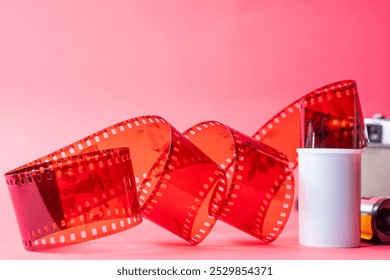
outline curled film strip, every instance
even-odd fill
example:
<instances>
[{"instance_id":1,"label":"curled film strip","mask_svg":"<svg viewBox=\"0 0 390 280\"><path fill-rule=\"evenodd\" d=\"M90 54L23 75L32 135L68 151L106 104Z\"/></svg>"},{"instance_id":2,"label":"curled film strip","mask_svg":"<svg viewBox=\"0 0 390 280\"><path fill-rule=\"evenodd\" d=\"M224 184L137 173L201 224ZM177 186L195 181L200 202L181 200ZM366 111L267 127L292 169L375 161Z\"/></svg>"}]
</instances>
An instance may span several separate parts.
<instances>
[{"instance_id":1,"label":"curled film strip","mask_svg":"<svg viewBox=\"0 0 390 280\"><path fill-rule=\"evenodd\" d=\"M31 201L39 200L39 196L46 196L45 192L61 192L58 176L48 175L53 183L46 188L45 181L41 181L34 177L34 184L30 184L30 180L19 180L14 184L14 178L28 178L30 173L37 173L36 169L44 172L54 168L56 162L67 162L75 157L82 157L91 153L98 155L103 151L124 147L131 150L132 173L134 184L123 185L124 194L137 199L140 211L132 208L131 214L136 216L139 224L141 212L148 219L172 232L193 244L201 242L207 235L214 225L227 192L224 172L207 156L198 148L162 118L157 116L145 116L118 123L17 169L7 173L6 177L26 250L37 250L70 244L75 242L65 236L64 230L74 226L61 219L51 220L53 216L64 216L91 202L85 201L78 205L71 204L62 196L52 196L41 203L37 211L31 212ZM80 177L78 173L67 186L70 192L79 193L85 184L93 184L92 179L84 184L78 184ZM111 184L110 180L120 180L121 176L112 171L108 174L94 172L93 176L99 178L104 184L104 176L108 176L105 183ZM118 231L107 231L101 234L85 235L83 229L80 234L84 234L76 241L85 241ZM88 228L95 228L87 218L90 213L83 213L79 218L84 222L83 227ZM111 214L116 211L116 205L106 204L107 209ZM44 243L39 242L36 231L45 236ZM39 218L41 211L50 218L44 220ZM125 224L127 228L137 223L126 224L126 220L120 220L121 225ZM41 229L50 229L57 232L56 236L51 236L49 231ZM86 195L95 195L91 188ZM35 196L31 196L31 192L35 192ZM107 195L106 187L103 193ZM48 237L52 242L47 242Z\"/></svg>"},{"instance_id":2,"label":"curled film strip","mask_svg":"<svg viewBox=\"0 0 390 280\"><path fill-rule=\"evenodd\" d=\"M58 158L43 162L32 162L15 172L7 173L6 178L24 245L27 250L38 250L78 243L122 231L140 223L139 205L136 194L131 162L128 148L117 148L81 154L64 158Z\"/></svg>"},{"instance_id":3,"label":"curled film strip","mask_svg":"<svg viewBox=\"0 0 390 280\"><path fill-rule=\"evenodd\" d=\"M221 212L220 219L233 226L266 242L271 242L277 238L286 224L293 201L294 193L294 184L292 171L289 167L288 159L280 152L241 133L218 122L204 122L191 128L184 133L191 141L209 156L225 171L229 191Z\"/></svg>"},{"instance_id":4,"label":"curled film strip","mask_svg":"<svg viewBox=\"0 0 390 280\"><path fill-rule=\"evenodd\" d=\"M203 122L190 128L182 134L160 116L143 116L115 124L41 158L11 171L5 174L15 210L25 249L38 250L81 242L115 233L139 224L142 216L182 238L192 244L198 244L208 235L217 220L221 220L265 242L271 242L279 236L287 221L293 204L294 188L293 167L297 165L296 150L301 144L300 134L301 104L308 96L313 103L320 102L326 97L334 103L339 103L352 93L357 94L355 81L342 81L322 88L307 95L289 105L259 129L252 138L216 121ZM332 123L339 128L345 127L346 122ZM96 180L100 181L100 188L95 188ZM334 93L335 98L329 99L329 93Z\"/></svg>"}]
</instances>

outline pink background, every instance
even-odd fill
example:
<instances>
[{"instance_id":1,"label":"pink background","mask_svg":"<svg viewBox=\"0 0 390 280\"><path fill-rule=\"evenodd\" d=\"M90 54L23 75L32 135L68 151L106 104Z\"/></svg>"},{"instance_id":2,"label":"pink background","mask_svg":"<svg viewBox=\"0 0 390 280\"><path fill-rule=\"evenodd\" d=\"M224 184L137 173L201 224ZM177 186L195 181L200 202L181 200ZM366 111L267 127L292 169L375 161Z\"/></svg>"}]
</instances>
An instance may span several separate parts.
<instances>
[{"instance_id":1,"label":"pink background","mask_svg":"<svg viewBox=\"0 0 390 280\"><path fill-rule=\"evenodd\" d=\"M204 120L218 120L250 136L266 121L286 105L308 92L329 83L345 79L353 79L357 81L364 114L367 118L375 113L390 114L388 94L390 90L390 2L385 0L361 1L258 0L210 1L181 0L147 1L60 1L38 0L34 1L0 0L0 174L64 146L105 127L126 119L148 114L161 115L181 131ZM195 248L146 221L138 228L110 237L49 253L27 253L22 247L15 219L5 183L0 183L0 258L184 258L351 258L390 258L389 248L381 246L364 246L359 249L321 251L298 246L296 212L292 216L287 228L271 246L263 246L252 238L224 224L219 224L203 244Z\"/></svg>"}]
</instances>

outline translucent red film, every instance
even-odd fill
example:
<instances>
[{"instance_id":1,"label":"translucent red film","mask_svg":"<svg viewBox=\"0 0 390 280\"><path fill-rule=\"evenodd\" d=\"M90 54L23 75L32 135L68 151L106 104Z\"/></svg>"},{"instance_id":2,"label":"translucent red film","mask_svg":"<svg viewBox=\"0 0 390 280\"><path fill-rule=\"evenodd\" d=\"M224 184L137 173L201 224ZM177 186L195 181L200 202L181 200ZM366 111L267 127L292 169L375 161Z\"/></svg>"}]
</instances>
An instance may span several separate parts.
<instances>
[{"instance_id":1,"label":"translucent red film","mask_svg":"<svg viewBox=\"0 0 390 280\"><path fill-rule=\"evenodd\" d=\"M128 148L103 150L40 163L32 163L15 172L9 173L6 176L24 247L28 250L39 250L83 242L125 230L141 222L131 162Z\"/></svg>"},{"instance_id":2,"label":"translucent red film","mask_svg":"<svg viewBox=\"0 0 390 280\"><path fill-rule=\"evenodd\" d=\"M257 140L283 152L289 158L291 167L296 167L298 163L296 149L300 147L305 148L364 148L367 144L367 139L365 133L364 121L357 88L356 82L352 80L346 80L329 84L313 91L296 100L283 109L256 131L253 137Z\"/></svg>"},{"instance_id":3,"label":"translucent red film","mask_svg":"<svg viewBox=\"0 0 390 280\"><path fill-rule=\"evenodd\" d=\"M355 81L343 81L345 82L335 83L321 88L309 94L303 98L301 102L302 108L301 119L302 123L301 128L302 141L301 146L304 148L338 148L361 149L366 145L366 137L364 131L364 121L356 85Z\"/></svg>"},{"instance_id":4,"label":"translucent red film","mask_svg":"<svg viewBox=\"0 0 390 280\"><path fill-rule=\"evenodd\" d=\"M218 219L265 242L271 242L279 236L288 220L294 197L294 181L292 170L296 165L296 150L302 142L305 146L329 145L337 142L344 147L361 147L364 143L363 125L358 98L355 83L347 81L330 85L305 96L284 109L263 126L251 137L216 121L200 123L181 133L163 118L156 116L144 116L121 122L93 134L70 145L9 172L5 175L24 245L27 250L39 250L87 241L128 229L140 223L142 216L192 244L199 244L212 229ZM300 132L301 111L303 115L304 137L301 142Z\"/></svg>"}]
</instances>

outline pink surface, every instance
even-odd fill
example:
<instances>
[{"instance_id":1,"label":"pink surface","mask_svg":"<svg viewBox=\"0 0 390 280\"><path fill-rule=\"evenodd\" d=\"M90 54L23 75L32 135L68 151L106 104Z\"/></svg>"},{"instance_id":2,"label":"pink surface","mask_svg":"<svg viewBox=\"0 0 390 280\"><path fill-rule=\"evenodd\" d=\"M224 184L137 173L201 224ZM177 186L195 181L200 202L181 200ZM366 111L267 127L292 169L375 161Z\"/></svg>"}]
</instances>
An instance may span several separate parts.
<instances>
[{"instance_id":1,"label":"pink surface","mask_svg":"<svg viewBox=\"0 0 390 280\"><path fill-rule=\"evenodd\" d=\"M91 133L122 120L146 114L160 115L182 131L201 121L218 120L250 136L267 120L284 106L308 92L328 83L344 79L356 79L364 115L369 116L375 113L389 114L390 38L389 2L323 1L171 1L75 1L57 2L40 0L36 1L12 1L0 0L0 127L2 132L0 140L0 174L75 141ZM0 259L97 258L233 258L303 259L308 258L390 258L389 248L385 246L365 246L355 249L319 249L300 247L297 241L297 215L293 213L286 229L276 242L262 246L256 239L220 222L207 239L197 247L188 246L175 236L146 221L138 227L110 237L45 253L28 253L23 250L5 182L0 186Z\"/></svg>"},{"instance_id":2,"label":"pink surface","mask_svg":"<svg viewBox=\"0 0 390 280\"><path fill-rule=\"evenodd\" d=\"M347 260L364 259L390 259L390 249L384 245L379 246L362 243L359 248L318 248L306 247L298 245L297 213L294 209L286 228L275 242L267 245L256 239L222 222L217 223L213 230L203 242L195 247L191 245L169 232L146 220L139 225L129 230L96 240L61 248L48 250L44 252L29 252L24 250L17 231L17 227L7 204L1 204L2 213L7 214L2 223L8 226L1 231L2 248L0 255L0 259L53 259L57 260L70 259L135 259L139 260L158 259L179 259L183 260L200 259L252 259L287 260L292 259L303 260L316 259L320 260L325 259Z\"/></svg>"}]
</instances>

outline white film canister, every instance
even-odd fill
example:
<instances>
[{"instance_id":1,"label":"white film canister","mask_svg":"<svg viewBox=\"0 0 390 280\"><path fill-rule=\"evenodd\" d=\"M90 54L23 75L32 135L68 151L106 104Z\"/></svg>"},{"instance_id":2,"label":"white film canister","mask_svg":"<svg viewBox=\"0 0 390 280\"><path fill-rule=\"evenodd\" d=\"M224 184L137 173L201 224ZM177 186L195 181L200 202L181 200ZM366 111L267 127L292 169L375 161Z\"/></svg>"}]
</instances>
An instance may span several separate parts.
<instances>
[{"instance_id":1,"label":"white film canister","mask_svg":"<svg viewBox=\"0 0 390 280\"><path fill-rule=\"evenodd\" d=\"M361 149L307 148L297 148L298 157L299 221L299 241L301 245L316 247L358 247L360 244L360 214L361 192Z\"/></svg>"}]
</instances>

